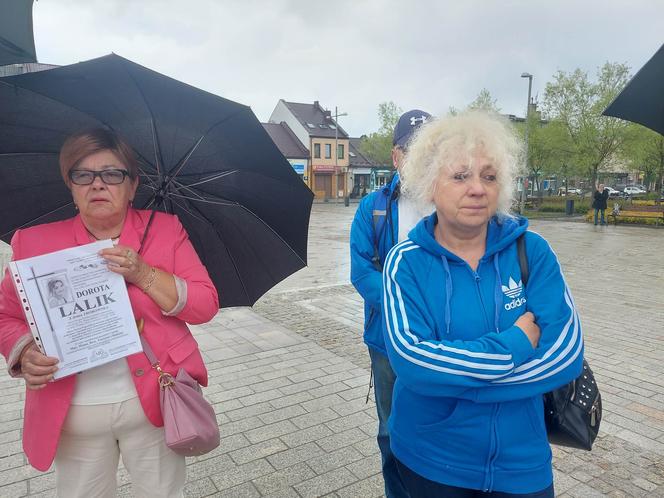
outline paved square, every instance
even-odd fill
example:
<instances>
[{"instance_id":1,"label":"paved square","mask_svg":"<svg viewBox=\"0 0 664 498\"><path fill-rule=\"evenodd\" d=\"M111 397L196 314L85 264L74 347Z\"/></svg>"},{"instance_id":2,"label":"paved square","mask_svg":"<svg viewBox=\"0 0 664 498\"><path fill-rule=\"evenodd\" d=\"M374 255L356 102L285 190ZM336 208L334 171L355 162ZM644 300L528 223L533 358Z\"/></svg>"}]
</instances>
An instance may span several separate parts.
<instances>
[{"instance_id":1,"label":"paved square","mask_svg":"<svg viewBox=\"0 0 664 498\"><path fill-rule=\"evenodd\" d=\"M209 367L210 385L205 392L217 410L222 436L221 446L211 454L189 460L186 497L342 497L357 498L383 496L379 457L375 441L376 421L373 401L365 402L368 384L368 355L361 341L362 301L349 283L348 231L355 209L336 204L315 204L312 213L309 247L309 267L281 283L251 309L223 309L211 323L192 328ZM533 221L530 228L544 235L557 253L579 309L586 340L586 354L598 380L603 397L604 413L600 435L592 452L553 448L557 495L566 497L621 496L664 496L664 230L621 226L596 227L576 222ZM24 389L22 382L0 373L0 497L54 496L54 473L40 473L27 465L20 446ZM130 477L123 468L118 474L119 496L131 496ZM4 264L8 257L7 246L0 248L0 263Z\"/></svg>"}]
</instances>

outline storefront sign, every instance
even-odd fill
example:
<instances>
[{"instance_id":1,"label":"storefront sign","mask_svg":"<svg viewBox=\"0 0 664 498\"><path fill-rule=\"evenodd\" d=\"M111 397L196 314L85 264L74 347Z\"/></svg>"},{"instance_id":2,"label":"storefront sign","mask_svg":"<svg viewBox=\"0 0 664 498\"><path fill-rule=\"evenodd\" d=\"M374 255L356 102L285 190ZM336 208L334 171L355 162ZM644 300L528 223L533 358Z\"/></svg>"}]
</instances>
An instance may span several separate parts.
<instances>
[{"instance_id":1,"label":"storefront sign","mask_svg":"<svg viewBox=\"0 0 664 498\"><path fill-rule=\"evenodd\" d=\"M335 166L333 165L313 165L313 171L317 172L318 173L334 173L335 171Z\"/></svg>"},{"instance_id":2,"label":"storefront sign","mask_svg":"<svg viewBox=\"0 0 664 498\"><path fill-rule=\"evenodd\" d=\"M291 165L296 173L299 175L304 175L305 171L305 165L302 163L295 163L291 162Z\"/></svg>"}]
</instances>

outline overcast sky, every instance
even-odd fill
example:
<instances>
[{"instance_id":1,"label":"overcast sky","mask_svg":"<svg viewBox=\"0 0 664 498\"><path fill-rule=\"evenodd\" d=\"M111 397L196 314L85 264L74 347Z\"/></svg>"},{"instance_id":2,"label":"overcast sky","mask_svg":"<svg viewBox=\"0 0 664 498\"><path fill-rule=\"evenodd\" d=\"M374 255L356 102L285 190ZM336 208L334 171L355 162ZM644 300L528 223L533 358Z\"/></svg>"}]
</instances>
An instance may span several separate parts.
<instances>
[{"instance_id":1,"label":"overcast sky","mask_svg":"<svg viewBox=\"0 0 664 498\"><path fill-rule=\"evenodd\" d=\"M325 107L349 114L338 121L354 137L378 129L377 107L379 103L392 100L404 110L417 107L439 115L452 106L463 109L485 87L496 98L503 113L524 115L528 81L519 77L525 71L534 74L533 95L543 95L545 85L557 70L571 71L578 67L592 74L606 61L628 63L633 72L643 65L664 41L664 0L500 0L337 0L324 2L311 0L38 0L33 7L37 58L42 63L69 64L114 52L162 73L251 107L261 121L267 121L278 99L310 103L317 99Z\"/></svg>"}]
</instances>

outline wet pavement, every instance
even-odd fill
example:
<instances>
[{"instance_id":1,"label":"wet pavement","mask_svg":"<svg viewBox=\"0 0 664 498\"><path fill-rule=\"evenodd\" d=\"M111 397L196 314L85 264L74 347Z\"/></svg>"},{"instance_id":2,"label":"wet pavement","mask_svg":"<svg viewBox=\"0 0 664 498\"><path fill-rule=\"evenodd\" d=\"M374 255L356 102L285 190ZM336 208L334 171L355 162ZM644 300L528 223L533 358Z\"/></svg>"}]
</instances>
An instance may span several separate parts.
<instances>
[{"instance_id":1,"label":"wet pavement","mask_svg":"<svg viewBox=\"0 0 664 498\"><path fill-rule=\"evenodd\" d=\"M369 377L368 356L361 340L362 301L349 283L348 231L356 205L346 208L340 204L315 204L312 213L309 248L309 266L278 285L252 308L223 309L211 323L192 328L207 361L211 385L204 391L217 410L222 434L221 447L206 456L188 459L188 478L185 497L373 497L382 495L380 460L375 441L376 422L373 401L365 402ZM556 251L577 304L586 339L586 356L594 371L603 396L604 412L600 435L592 452L553 448L557 496L569 497L620 496L664 496L664 230L629 226L602 226L560 221L532 221L531 228L544 236ZM27 465L20 444L24 390L22 381L0 375L0 497L54 496L54 474L38 472ZM130 480L124 468L118 474L119 496L131 496ZM7 259L6 248L0 248L0 263Z\"/></svg>"}]
</instances>

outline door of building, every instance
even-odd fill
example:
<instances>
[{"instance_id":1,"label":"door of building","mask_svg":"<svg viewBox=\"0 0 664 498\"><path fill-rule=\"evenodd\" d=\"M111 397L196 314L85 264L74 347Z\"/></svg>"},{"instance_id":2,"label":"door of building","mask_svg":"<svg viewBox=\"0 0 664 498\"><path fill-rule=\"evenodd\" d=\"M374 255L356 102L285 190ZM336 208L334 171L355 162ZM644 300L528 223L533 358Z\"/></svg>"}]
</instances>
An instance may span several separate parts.
<instances>
[{"instance_id":1,"label":"door of building","mask_svg":"<svg viewBox=\"0 0 664 498\"><path fill-rule=\"evenodd\" d=\"M314 189L316 197L322 197L327 199L332 198L332 174L327 174L315 173L315 182Z\"/></svg>"}]
</instances>

